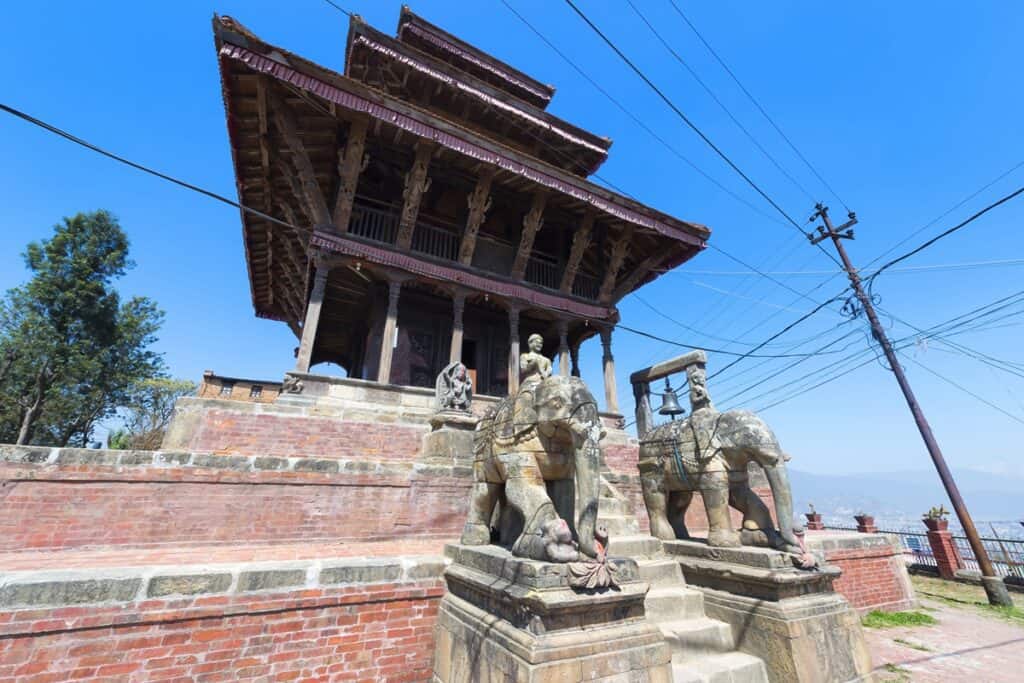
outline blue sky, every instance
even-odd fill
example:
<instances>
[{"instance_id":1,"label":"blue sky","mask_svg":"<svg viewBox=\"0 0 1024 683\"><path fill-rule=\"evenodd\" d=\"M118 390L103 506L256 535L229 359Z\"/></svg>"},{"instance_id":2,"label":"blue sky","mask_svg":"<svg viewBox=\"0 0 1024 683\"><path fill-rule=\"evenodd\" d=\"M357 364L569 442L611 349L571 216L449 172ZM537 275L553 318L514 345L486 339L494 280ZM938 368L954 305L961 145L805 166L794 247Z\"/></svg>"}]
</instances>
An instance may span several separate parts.
<instances>
[{"instance_id":1,"label":"blue sky","mask_svg":"<svg viewBox=\"0 0 1024 683\"><path fill-rule=\"evenodd\" d=\"M1024 159L1024 94L1019 87L1024 7L1016 3L685 3L680 4L718 52L860 218L856 240L847 244L854 262L864 264ZM0 99L109 149L232 198L235 192L210 24L213 13L230 14L267 40L342 71L347 18L321 0L291 2L23 3L7 6L0 32ZM206 368L225 374L278 379L292 364L293 337L285 325L256 319L252 313L237 211L109 161L10 117L0 117L0 289L15 286L26 278L20 255L28 241L45 237L62 216L102 207L117 213L130 237L137 266L122 283L124 293L153 296L168 313L159 344L174 375L197 380ZM509 1L609 91L688 158L760 210L755 212L700 177L611 104L495 0L474 2L421 1L413 10L558 89L549 111L616 141L600 175L651 206L713 228L712 243L764 271L812 273L775 276L802 293L821 283L835 266L790 228L773 220L770 207L708 150L561 2ZM890 372L874 363L764 413L799 469L827 473L930 468L926 453ZM701 335L681 328L630 297L620 304L624 324L688 343L744 352L815 305L760 277L718 274L743 270L716 251L710 250L640 291L643 299ZM581 2L583 7L711 138L795 218L806 221L814 204L773 167L656 40L624 2ZM1024 476L1022 425L907 362L907 370L951 464ZM876 284L884 309L923 328L1013 292L1024 282L1024 267L1005 266L886 274ZM784 144L664 0L647 0L637 4L757 140L815 197L829 202L838 220L845 211ZM908 262L912 266L1024 259L1024 199L1010 203ZM917 360L1024 420L1024 381L933 345L915 350ZM834 348L866 349L863 320L845 324L834 304L761 352L805 352L856 329ZM622 331L614 337L621 407L632 413L628 372L681 351ZM897 254L1024 184L1022 167L908 242ZM1023 362L1020 326L957 337L964 344L1002 359ZM735 401L757 409L786 394L787 383L838 356L804 362ZM777 360L741 375L748 360L711 381L712 396L723 398L787 362ZM393 33L400 2L349 0L339 3ZM583 346L584 376L600 395L599 344ZM839 277L809 295L817 303L838 292L844 283ZM791 345L833 328L827 335L794 351ZM725 365L727 357L711 353L710 372ZM910 330L886 318L897 337Z\"/></svg>"}]
</instances>

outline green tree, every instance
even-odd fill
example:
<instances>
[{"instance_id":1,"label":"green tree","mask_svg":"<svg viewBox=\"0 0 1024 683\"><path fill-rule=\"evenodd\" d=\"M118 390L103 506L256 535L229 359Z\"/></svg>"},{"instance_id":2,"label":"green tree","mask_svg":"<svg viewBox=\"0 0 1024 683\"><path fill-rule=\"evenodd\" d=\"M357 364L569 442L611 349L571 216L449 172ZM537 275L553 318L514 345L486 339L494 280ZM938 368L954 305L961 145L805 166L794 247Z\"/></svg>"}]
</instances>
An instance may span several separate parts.
<instances>
[{"instance_id":1,"label":"green tree","mask_svg":"<svg viewBox=\"0 0 1024 683\"><path fill-rule=\"evenodd\" d=\"M51 238L29 244L24 257L32 276L26 284L9 291L0 305L0 441L65 446L70 444L87 445L98 423L114 414L119 406L127 404L140 382L163 376L164 366L161 356L150 349L164 316L150 299L138 296L123 302L111 283L134 265L128 258L128 240L113 214L102 210L63 219Z\"/></svg>"},{"instance_id":2,"label":"green tree","mask_svg":"<svg viewBox=\"0 0 1024 683\"><path fill-rule=\"evenodd\" d=\"M123 406L123 428L112 432L108 438L108 447L118 449L156 450L160 447L164 434L172 416L176 399L196 393L197 385L191 381L167 378L155 378L138 383L128 403Z\"/></svg>"}]
</instances>

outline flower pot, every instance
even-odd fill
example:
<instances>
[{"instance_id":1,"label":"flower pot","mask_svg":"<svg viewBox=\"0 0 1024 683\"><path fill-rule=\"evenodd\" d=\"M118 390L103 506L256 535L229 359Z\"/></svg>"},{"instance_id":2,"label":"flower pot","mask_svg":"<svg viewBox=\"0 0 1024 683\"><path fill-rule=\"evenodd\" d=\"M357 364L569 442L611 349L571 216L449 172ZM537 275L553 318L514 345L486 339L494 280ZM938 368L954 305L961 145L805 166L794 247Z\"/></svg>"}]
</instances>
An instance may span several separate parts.
<instances>
[{"instance_id":1,"label":"flower pot","mask_svg":"<svg viewBox=\"0 0 1024 683\"><path fill-rule=\"evenodd\" d=\"M940 518L923 518L923 521L928 530L933 531L948 530L948 520Z\"/></svg>"},{"instance_id":2,"label":"flower pot","mask_svg":"<svg viewBox=\"0 0 1024 683\"><path fill-rule=\"evenodd\" d=\"M821 513L804 513L807 520L807 530L822 530L825 528L823 523Z\"/></svg>"}]
</instances>

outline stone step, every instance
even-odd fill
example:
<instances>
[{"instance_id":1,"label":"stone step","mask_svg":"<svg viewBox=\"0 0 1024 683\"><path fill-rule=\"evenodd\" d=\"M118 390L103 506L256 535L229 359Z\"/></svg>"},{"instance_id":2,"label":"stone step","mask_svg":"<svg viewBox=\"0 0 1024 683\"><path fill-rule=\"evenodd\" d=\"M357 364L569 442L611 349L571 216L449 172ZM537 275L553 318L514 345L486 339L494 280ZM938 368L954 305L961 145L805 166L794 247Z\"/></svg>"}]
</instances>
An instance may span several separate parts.
<instances>
[{"instance_id":1,"label":"stone step","mask_svg":"<svg viewBox=\"0 0 1024 683\"><path fill-rule=\"evenodd\" d=\"M661 542L652 536L639 534L633 535L611 536L609 546L609 554L614 556L637 557L651 556L661 554L662 550Z\"/></svg>"},{"instance_id":2,"label":"stone step","mask_svg":"<svg viewBox=\"0 0 1024 683\"><path fill-rule=\"evenodd\" d=\"M633 512L632 505L627 501L611 497L601 497L598 502L599 515L603 515L607 514L613 516L633 516Z\"/></svg>"},{"instance_id":3,"label":"stone step","mask_svg":"<svg viewBox=\"0 0 1024 683\"><path fill-rule=\"evenodd\" d=\"M675 621L663 622L657 624L671 648L674 662L716 654L732 652L735 648L731 628L723 622L703 617L694 619L683 619Z\"/></svg>"},{"instance_id":4,"label":"stone step","mask_svg":"<svg viewBox=\"0 0 1024 683\"><path fill-rule=\"evenodd\" d=\"M699 660L672 661L673 683L768 683L768 678L764 662L759 658L740 652L733 652L705 657Z\"/></svg>"},{"instance_id":5,"label":"stone step","mask_svg":"<svg viewBox=\"0 0 1024 683\"><path fill-rule=\"evenodd\" d=\"M682 585L676 586L654 586L648 592L645 599L645 613L648 620L657 623L670 623L690 619L705 619L703 595L699 590L689 588Z\"/></svg>"},{"instance_id":6,"label":"stone step","mask_svg":"<svg viewBox=\"0 0 1024 683\"><path fill-rule=\"evenodd\" d=\"M639 534L639 525L635 518L617 515L606 515L602 512L598 518L598 523L604 525L613 539L617 536L633 536Z\"/></svg>"},{"instance_id":7,"label":"stone step","mask_svg":"<svg viewBox=\"0 0 1024 683\"><path fill-rule=\"evenodd\" d=\"M661 585L674 585L681 586L686 584L678 562L672 559L639 559L637 563L641 579L649 583L653 587Z\"/></svg>"},{"instance_id":8,"label":"stone step","mask_svg":"<svg viewBox=\"0 0 1024 683\"><path fill-rule=\"evenodd\" d=\"M673 660L672 665L673 679L674 683L769 683L765 664L761 659L742 652L723 653L698 659L682 661Z\"/></svg>"}]
</instances>

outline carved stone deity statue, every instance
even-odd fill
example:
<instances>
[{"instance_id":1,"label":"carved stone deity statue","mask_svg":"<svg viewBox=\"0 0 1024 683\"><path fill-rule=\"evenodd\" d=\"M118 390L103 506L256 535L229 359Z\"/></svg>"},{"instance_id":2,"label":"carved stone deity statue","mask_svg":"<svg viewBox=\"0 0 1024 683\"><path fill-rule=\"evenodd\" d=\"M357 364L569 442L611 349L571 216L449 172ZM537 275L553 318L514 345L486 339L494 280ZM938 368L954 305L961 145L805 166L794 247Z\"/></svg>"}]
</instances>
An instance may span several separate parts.
<instances>
[{"instance_id":1,"label":"carved stone deity statue","mask_svg":"<svg viewBox=\"0 0 1024 683\"><path fill-rule=\"evenodd\" d=\"M552 362L541 353L543 346L543 337L539 334L531 334L527 342L529 351L520 355L520 385L539 381L551 376L552 372Z\"/></svg>"},{"instance_id":2,"label":"carved stone deity statue","mask_svg":"<svg viewBox=\"0 0 1024 683\"><path fill-rule=\"evenodd\" d=\"M469 412L472 400L472 380L465 365L457 361L446 366L438 376L435 387L435 394L439 410L449 410Z\"/></svg>"}]
</instances>

